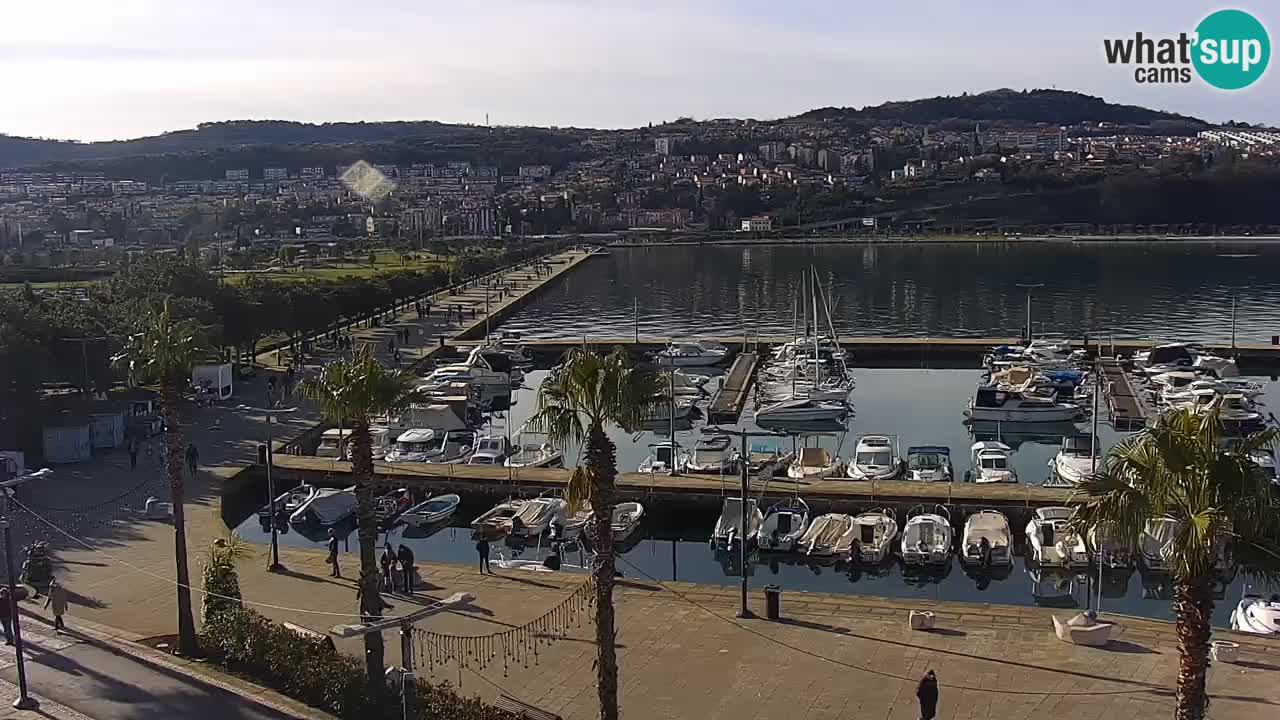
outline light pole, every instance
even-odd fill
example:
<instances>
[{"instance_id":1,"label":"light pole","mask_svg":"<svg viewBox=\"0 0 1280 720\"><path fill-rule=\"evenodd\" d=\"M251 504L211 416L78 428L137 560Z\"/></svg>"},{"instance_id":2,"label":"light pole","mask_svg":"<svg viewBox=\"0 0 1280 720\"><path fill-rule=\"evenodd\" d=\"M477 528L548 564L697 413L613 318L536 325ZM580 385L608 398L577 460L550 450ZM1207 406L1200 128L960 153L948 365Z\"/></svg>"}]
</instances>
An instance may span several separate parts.
<instances>
[{"instance_id":1,"label":"light pole","mask_svg":"<svg viewBox=\"0 0 1280 720\"><path fill-rule=\"evenodd\" d=\"M269 523L271 534L271 546L270 561L266 568L271 572L278 572L284 569L283 565L279 562L277 520L276 495L272 472L273 458L273 418L295 412L297 407L283 408L254 408L244 405L240 405L238 410L262 413L265 417L267 422L266 471L268 490ZM341 446L341 437L338 442Z\"/></svg>"},{"instance_id":2,"label":"light pole","mask_svg":"<svg viewBox=\"0 0 1280 720\"><path fill-rule=\"evenodd\" d=\"M785 433L769 431L749 431L724 429L712 426L703 427L703 433L730 435L739 437L741 442L739 462L741 469L741 514L740 525L741 529L740 550L741 582L741 605L737 617L744 619L755 617L747 606L748 577L747 572L747 522L749 483L749 459L747 440L751 437L784 437Z\"/></svg>"},{"instance_id":3,"label":"light pole","mask_svg":"<svg viewBox=\"0 0 1280 720\"><path fill-rule=\"evenodd\" d=\"M1017 287L1027 289L1026 306L1025 335L1025 339L1028 344L1032 341L1032 291L1036 288L1044 287L1044 283L1018 283Z\"/></svg>"},{"instance_id":4,"label":"light pole","mask_svg":"<svg viewBox=\"0 0 1280 720\"><path fill-rule=\"evenodd\" d=\"M14 708L22 710L35 709L40 703L28 694L25 669L24 648L20 627L20 614L18 610L11 535L12 497L16 487L30 480L44 478L54 474L48 467L28 474L0 482L0 487L5 497L5 515L0 520L3 528L4 551L7 570L7 585L9 593L9 611L12 618L12 628L16 658L16 670L19 687L19 696L13 703Z\"/></svg>"}]
</instances>

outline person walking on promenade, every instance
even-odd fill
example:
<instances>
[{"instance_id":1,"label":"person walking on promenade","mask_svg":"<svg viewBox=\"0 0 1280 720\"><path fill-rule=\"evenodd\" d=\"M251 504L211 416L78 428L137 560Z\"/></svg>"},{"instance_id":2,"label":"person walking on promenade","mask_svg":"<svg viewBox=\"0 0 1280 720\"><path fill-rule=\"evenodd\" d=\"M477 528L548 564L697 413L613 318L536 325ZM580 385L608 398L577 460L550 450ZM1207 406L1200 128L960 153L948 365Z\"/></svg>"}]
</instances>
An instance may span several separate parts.
<instances>
[{"instance_id":1,"label":"person walking on promenade","mask_svg":"<svg viewBox=\"0 0 1280 720\"><path fill-rule=\"evenodd\" d=\"M6 639L5 644L10 646L14 644L12 632L12 616L14 609L12 598L7 587L0 587L0 623L3 627L4 635Z\"/></svg>"},{"instance_id":2,"label":"person walking on promenade","mask_svg":"<svg viewBox=\"0 0 1280 720\"><path fill-rule=\"evenodd\" d=\"M44 608L51 608L54 615L54 624L55 632L60 633L65 630L65 625L63 617L67 609L67 598L66 591L56 578L51 578L46 600Z\"/></svg>"},{"instance_id":3,"label":"person walking on promenade","mask_svg":"<svg viewBox=\"0 0 1280 720\"><path fill-rule=\"evenodd\" d=\"M199 453L194 443L189 443L185 455L186 464L188 469L190 478L194 480L198 467Z\"/></svg>"},{"instance_id":4,"label":"person walking on promenade","mask_svg":"<svg viewBox=\"0 0 1280 720\"><path fill-rule=\"evenodd\" d=\"M490 564L489 555L490 557L490 550L489 543L482 538L477 540L476 547L479 557L481 575L487 573L493 574Z\"/></svg>"},{"instance_id":5,"label":"person walking on promenade","mask_svg":"<svg viewBox=\"0 0 1280 720\"><path fill-rule=\"evenodd\" d=\"M389 541L384 547L380 560L384 590L387 592L395 593L395 586L393 568L396 562Z\"/></svg>"},{"instance_id":6,"label":"person walking on promenade","mask_svg":"<svg viewBox=\"0 0 1280 720\"><path fill-rule=\"evenodd\" d=\"M130 462L131 470L136 470L139 449L136 441L131 439L128 446L128 451Z\"/></svg>"},{"instance_id":7,"label":"person walking on promenade","mask_svg":"<svg viewBox=\"0 0 1280 720\"><path fill-rule=\"evenodd\" d=\"M401 568L402 574L404 592L409 595L413 595L414 583L414 574L415 570L414 565L415 560L414 555L407 545L401 544L398 551L398 557Z\"/></svg>"},{"instance_id":8,"label":"person walking on promenade","mask_svg":"<svg viewBox=\"0 0 1280 720\"><path fill-rule=\"evenodd\" d=\"M331 566L331 572L330 577L341 578L338 555L338 539L334 530L331 528L328 532L328 545L327 543L328 555L327 561Z\"/></svg>"},{"instance_id":9,"label":"person walking on promenade","mask_svg":"<svg viewBox=\"0 0 1280 720\"><path fill-rule=\"evenodd\" d=\"M932 720L935 716L939 694L936 676L934 671L930 668L919 683L916 694L919 701L921 720Z\"/></svg>"}]
</instances>

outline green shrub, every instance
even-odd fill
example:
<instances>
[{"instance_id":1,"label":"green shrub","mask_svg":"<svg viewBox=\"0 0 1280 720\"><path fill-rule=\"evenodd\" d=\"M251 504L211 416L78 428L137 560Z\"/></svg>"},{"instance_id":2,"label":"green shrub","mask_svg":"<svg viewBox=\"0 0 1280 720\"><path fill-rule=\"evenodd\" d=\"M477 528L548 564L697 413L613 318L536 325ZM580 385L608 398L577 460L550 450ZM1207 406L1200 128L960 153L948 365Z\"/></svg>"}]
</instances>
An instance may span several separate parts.
<instances>
[{"instance_id":1,"label":"green shrub","mask_svg":"<svg viewBox=\"0 0 1280 720\"><path fill-rule=\"evenodd\" d=\"M202 647L217 657L228 669L242 674L295 699L343 718L359 718L363 720L400 720L399 704L389 703L379 706L366 691L364 665L359 659L336 652L326 640L302 636L253 611L234 606L212 614L204 624ZM418 679L418 720L516 720L513 715L470 698L461 697L447 683L435 684Z\"/></svg>"}]
</instances>

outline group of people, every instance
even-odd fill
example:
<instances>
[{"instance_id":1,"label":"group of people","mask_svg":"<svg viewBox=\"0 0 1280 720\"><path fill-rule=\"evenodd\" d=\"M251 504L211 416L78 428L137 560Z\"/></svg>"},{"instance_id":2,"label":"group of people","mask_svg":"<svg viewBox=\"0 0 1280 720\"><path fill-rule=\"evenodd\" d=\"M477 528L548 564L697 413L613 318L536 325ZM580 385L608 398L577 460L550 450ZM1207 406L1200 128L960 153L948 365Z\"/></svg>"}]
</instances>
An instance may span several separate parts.
<instances>
[{"instance_id":1,"label":"group of people","mask_svg":"<svg viewBox=\"0 0 1280 720\"><path fill-rule=\"evenodd\" d=\"M278 402L291 398L297 387L299 377L294 365L290 364L284 374L278 378L274 375L269 376L267 380L267 406L273 406Z\"/></svg>"},{"instance_id":2,"label":"group of people","mask_svg":"<svg viewBox=\"0 0 1280 720\"><path fill-rule=\"evenodd\" d=\"M415 573L415 557L411 549L406 544L400 544L398 550L393 548L389 538L385 543L380 559L380 564L382 571L382 591L393 593L399 591L409 594L413 593ZM327 562L331 567L330 577L342 578L340 567L338 547L339 543L338 536L331 528L328 533Z\"/></svg>"}]
</instances>

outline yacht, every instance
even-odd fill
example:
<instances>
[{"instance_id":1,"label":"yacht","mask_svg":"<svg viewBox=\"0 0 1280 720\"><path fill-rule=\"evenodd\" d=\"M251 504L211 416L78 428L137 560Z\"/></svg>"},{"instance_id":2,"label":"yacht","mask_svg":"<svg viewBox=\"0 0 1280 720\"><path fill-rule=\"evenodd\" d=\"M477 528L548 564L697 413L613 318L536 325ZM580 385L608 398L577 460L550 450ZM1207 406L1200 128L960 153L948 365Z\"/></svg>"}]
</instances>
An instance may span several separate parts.
<instances>
[{"instance_id":1,"label":"yacht","mask_svg":"<svg viewBox=\"0 0 1280 720\"><path fill-rule=\"evenodd\" d=\"M878 564L887 558L892 552L893 543L898 534L898 524L891 510L872 510L855 516L854 521L856 528L855 542L851 544L851 561Z\"/></svg>"},{"instance_id":2,"label":"yacht","mask_svg":"<svg viewBox=\"0 0 1280 720\"><path fill-rule=\"evenodd\" d=\"M406 510L401 516L401 520L408 525L415 527L422 527L444 522L452 516L460 504L460 497L455 494L447 494L430 498Z\"/></svg>"},{"instance_id":3,"label":"yacht","mask_svg":"<svg viewBox=\"0 0 1280 720\"><path fill-rule=\"evenodd\" d=\"M797 549L810 556L825 557L847 557L855 535L855 522L852 516L845 514L824 514L814 519L799 540Z\"/></svg>"},{"instance_id":4,"label":"yacht","mask_svg":"<svg viewBox=\"0 0 1280 720\"><path fill-rule=\"evenodd\" d=\"M943 446L913 446L908 448L907 455L907 479L919 482L951 482L955 476L950 456L950 448Z\"/></svg>"},{"instance_id":5,"label":"yacht","mask_svg":"<svg viewBox=\"0 0 1280 720\"><path fill-rule=\"evenodd\" d=\"M705 474L732 474L736 472L739 464L739 453L731 447L732 439L726 435L710 435L696 443L692 452L687 459L685 468L687 472Z\"/></svg>"},{"instance_id":6,"label":"yacht","mask_svg":"<svg viewBox=\"0 0 1280 720\"><path fill-rule=\"evenodd\" d=\"M1083 416L1083 409L1076 405L1057 401L1055 396L1034 395L1027 392L1014 390L1004 390L991 386L979 386L965 413L970 420L979 421L987 420L1025 422L1055 422L1080 420Z\"/></svg>"},{"instance_id":7,"label":"yacht","mask_svg":"<svg viewBox=\"0 0 1280 720\"><path fill-rule=\"evenodd\" d=\"M776 423L797 422L830 421L844 419L848 414L848 407L842 403L801 398L786 400L761 407L755 411L754 417L757 422Z\"/></svg>"},{"instance_id":8,"label":"yacht","mask_svg":"<svg viewBox=\"0 0 1280 720\"><path fill-rule=\"evenodd\" d=\"M617 503L614 508L611 519L611 531L614 543L623 543L630 539L640 525L645 511L644 507L640 502L627 501Z\"/></svg>"},{"instance_id":9,"label":"yacht","mask_svg":"<svg viewBox=\"0 0 1280 720\"><path fill-rule=\"evenodd\" d=\"M669 440L658 443L649 444L650 453L638 467L637 472L646 474L651 473L683 472L686 467L688 456L678 443Z\"/></svg>"},{"instance_id":10,"label":"yacht","mask_svg":"<svg viewBox=\"0 0 1280 720\"><path fill-rule=\"evenodd\" d=\"M737 497L727 497L723 500L722 509L713 532L711 543L714 548L723 550L732 548L743 541L749 545L755 542L763 521L763 515L755 498L748 498L746 506L746 528L742 526L743 512L743 501Z\"/></svg>"},{"instance_id":11,"label":"yacht","mask_svg":"<svg viewBox=\"0 0 1280 720\"><path fill-rule=\"evenodd\" d=\"M471 465L503 465L512 453L511 442L504 436L485 435L477 437L472 451L466 463Z\"/></svg>"},{"instance_id":12,"label":"yacht","mask_svg":"<svg viewBox=\"0 0 1280 720\"><path fill-rule=\"evenodd\" d=\"M1072 568L1086 567L1089 562L1087 548L1083 538L1076 534L1066 532L1066 526L1073 513L1072 508L1057 506L1037 508L1026 528L1029 560L1040 566Z\"/></svg>"},{"instance_id":13,"label":"yacht","mask_svg":"<svg viewBox=\"0 0 1280 720\"><path fill-rule=\"evenodd\" d=\"M864 435L857 443L854 456L847 466L847 477L858 480L887 480L896 478L901 470L902 461L895 452L893 440L885 435Z\"/></svg>"},{"instance_id":14,"label":"yacht","mask_svg":"<svg viewBox=\"0 0 1280 720\"><path fill-rule=\"evenodd\" d=\"M1240 601L1231 616L1231 626L1233 630L1260 635L1280 635L1280 594L1272 594L1268 600L1257 594L1247 594Z\"/></svg>"},{"instance_id":15,"label":"yacht","mask_svg":"<svg viewBox=\"0 0 1280 720\"><path fill-rule=\"evenodd\" d=\"M699 342L685 342L671 344L654 354L653 359L656 365L670 367L709 367L717 365L724 361L728 352L727 348L716 344Z\"/></svg>"},{"instance_id":16,"label":"yacht","mask_svg":"<svg viewBox=\"0 0 1280 720\"><path fill-rule=\"evenodd\" d=\"M973 444L971 448L971 461L972 469L968 471L966 479L975 483L1014 483L1018 482L1017 474L1009 462L1011 450L1008 446L997 441L980 441Z\"/></svg>"},{"instance_id":17,"label":"yacht","mask_svg":"<svg viewBox=\"0 0 1280 720\"><path fill-rule=\"evenodd\" d=\"M1088 478L1101 463L1102 454L1100 445L1093 436L1086 434L1078 434L1064 437L1061 448L1051 462L1052 474L1056 481L1055 486L1076 486Z\"/></svg>"},{"instance_id":18,"label":"yacht","mask_svg":"<svg viewBox=\"0 0 1280 720\"><path fill-rule=\"evenodd\" d=\"M948 564L951 558L953 533L949 512L945 506L936 505L933 512L926 512L921 504L908 511L908 518L902 532L901 552L904 562L908 565L941 565Z\"/></svg>"},{"instance_id":19,"label":"yacht","mask_svg":"<svg viewBox=\"0 0 1280 720\"><path fill-rule=\"evenodd\" d=\"M535 537L546 531L554 522L562 521L567 506L566 501L560 498L548 497L539 497L525 501L511 520L511 534L520 537Z\"/></svg>"},{"instance_id":20,"label":"yacht","mask_svg":"<svg viewBox=\"0 0 1280 720\"><path fill-rule=\"evenodd\" d=\"M289 519L291 525L301 528L331 527L351 518L356 512L355 488L353 486L343 489L321 489L291 515Z\"/></svg>"},{"instance_id":21,"label":"yacht","mask_svg":"<svg viewBox=\"0 0 1280 720\"><path fill-rule=\"evenodd\" d=\"M317 494L318 490L314 485L304 483L279 495L273 503L263 506L258 512L259 517L265 518L275 515L287 518L308 502Z\"/></svg>"},{"instance_id":22,"label":"yacht","mask_svg":"<svg viewBox=\"0 0 1280 720\"><path fill-rule=\"evenodd\" d=\"M809 525L810 509L803 499L797 496L785 499L771 506L765 513L761 531L758 537L758 545L761 550L788 552L793 551Z\"/></svg>"},{"instance_id":23,"label":"yacht","mask_svg":"<svg viewBox=\"0 0 1280 720\"><path fill-rule=\"evenodd\" d=\"M967 564L989 567L1011 565L1012 561L1011 545L1012 537L1008 520L1004 515L994 510L981 510L969 516L965 522L961 544L961 561Z\"/></svg>"},{"instance_id":24,"label":"yacht","mask_svg":"<svg viewBox=\"0 0 1280 720\"><path fill-rule=\"evenodd\" d=\"M456 454L457 447L450 448L450 433L427 428L414 428L402 432L384 458L387 463L406 462L425 462L449 454ZM451 445L458 446L458 441L455 437ZM450 453L451 448L456 452Z\"/></svg>"},{"instance_id":25,"label":"yacht","mask_svg":"<svg viewBox=\"0 0 1280 720\"><path fill-rule=\"evenodd\" d=\"M799 457L790 464L787 470L787 477L796 480L818 480L832 477L838 475L839 463L838 458L831 455L824 447L807 447L800 450Z\"/></svg>"}]
</instances>

